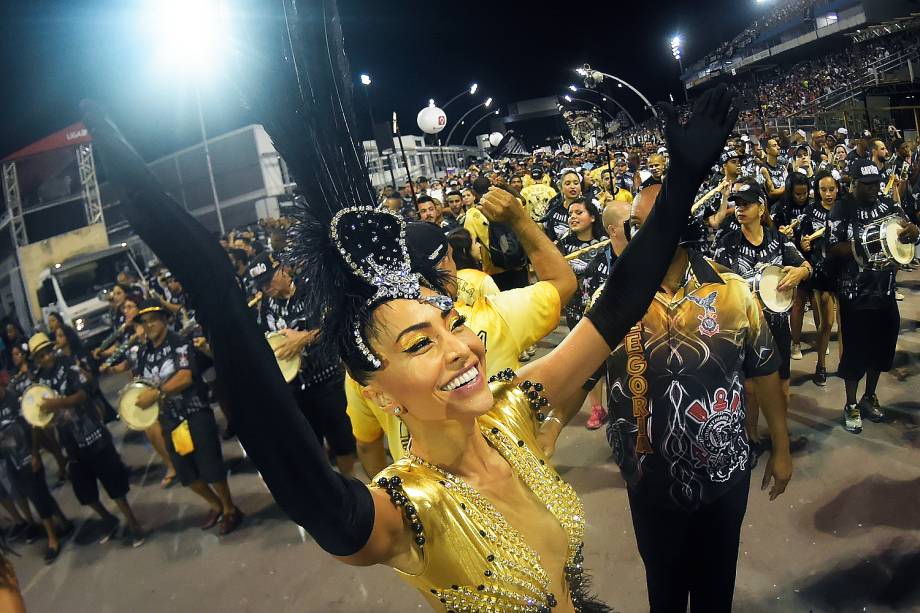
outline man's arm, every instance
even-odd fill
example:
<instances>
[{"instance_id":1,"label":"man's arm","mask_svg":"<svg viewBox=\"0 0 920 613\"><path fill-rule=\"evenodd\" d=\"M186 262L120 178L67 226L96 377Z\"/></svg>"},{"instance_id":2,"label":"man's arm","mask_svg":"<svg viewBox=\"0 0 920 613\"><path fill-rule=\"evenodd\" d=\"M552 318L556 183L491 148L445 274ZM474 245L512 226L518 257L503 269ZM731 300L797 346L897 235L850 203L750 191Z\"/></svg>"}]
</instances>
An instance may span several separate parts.
<instances>
[{"instance_id":1,"label":"man's arm","mask_svg":"<svg viewBox=\"0 0 920 613\"><path fill-rule=\"evenodd\" d=\"M491 187L481 200L482 213L492 222L508 224L518 237L524 250L531 262L538 278L553 285L559 294L561 303L566 304L577 289L577 281L571 268L558 250L535 222L531 218L522 204L513 194L503 189Z\"/></svg>"},{"instance_id":2,"label":"man's arm","mask_svg":"<svg viewBox=\"0 0 920 613\"><path fill-rule=\"evenodd\" d=\"M76 407L81 405L88 399L85 390L81 389L73 394L66 396L55 398L48 398L43 401L42 410L47 411L59 411Z\"/></svg>"},{"instance_id":3,"label":"man's arm","mask_svg":"<svg viewBox=\"0 0 920 613\"><path fill-rule=\"evenodd\" d=\"M771 437L772 445L771 456L764 473L761 489L766 489L772 477L774 482L770 494L770 501L775 499L784 492L791 478L792 472L792 463L789 448L789 437L786 420L786 399L781 387L778 372L769 375L751 378L762 412L767 422Z\"/></svg>"}]
</instances>

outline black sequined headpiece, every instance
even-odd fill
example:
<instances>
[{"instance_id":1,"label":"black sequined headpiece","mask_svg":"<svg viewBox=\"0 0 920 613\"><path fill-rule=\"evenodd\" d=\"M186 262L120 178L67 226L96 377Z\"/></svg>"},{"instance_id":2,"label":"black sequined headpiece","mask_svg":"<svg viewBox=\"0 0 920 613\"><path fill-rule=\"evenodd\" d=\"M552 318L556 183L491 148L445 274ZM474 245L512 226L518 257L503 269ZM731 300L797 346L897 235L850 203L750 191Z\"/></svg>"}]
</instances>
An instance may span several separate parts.
<instances>
[{"instance_id":1,"label":"black sequined headpiece","mask_svg":"<svg viewBox=\"0 0 920 613\"><path fill-rule=\"evenodd\" d=\"M286 162L300 192L296 200L296 223L291 229L284 259L291 264L305 290L306 310L322 320L318 350L335 349L349 367L370 371L379 369L383 364L370 348L367 335L373 309L381 303L398 298L420 299L422 282L441 292L443 277L433 268L412 270L405 240L405 223L393 213L375 206L376 194L370 183L364 155L353 136L352 80L345 52L336 0L281 0L275 13L248 21L250 38L242 42L236 65L241 74L240 92ZM265 11L264 4L254 2L258 11Z\"/></svg>"}]
</instances>

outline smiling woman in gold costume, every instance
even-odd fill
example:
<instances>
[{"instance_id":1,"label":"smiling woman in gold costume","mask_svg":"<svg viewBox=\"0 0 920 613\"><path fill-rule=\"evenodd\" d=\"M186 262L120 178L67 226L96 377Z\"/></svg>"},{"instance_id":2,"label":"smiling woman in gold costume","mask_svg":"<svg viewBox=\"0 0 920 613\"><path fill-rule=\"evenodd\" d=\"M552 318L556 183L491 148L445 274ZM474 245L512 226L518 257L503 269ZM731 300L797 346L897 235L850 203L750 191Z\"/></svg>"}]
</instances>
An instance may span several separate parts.
<instances>
[{"instance_id":1,"label":"smiling woman in gold costume","mask_svg":"<svg viewBox=\"0 0 920 613\"><path fill-rule=\"evenodd\" d=\"M281 507L329 552L350 565L391 565L439 611L606 611L606 606L588 596L582 566L583 508L576 494L547 463L536 437L553 404L572 398L647 307L669 263L697 188L735 120L729 96L722 88L703 95L687 125L679 125L670 106L663 106L672 165L655 210L614 266L609 283L622 291L603 291L584 320L553 352L515 372L502 371L491 386L485 381L485 349L441 290L444 280L436 270L410 270L402 220L377 208L362 157L349 130L351 99L335 1L313 0L284 6L285 15L254 15L245 24L250 39L241 41L240 77L240 89L289 165L305 201L288 256L311 289L308 308L324 317L318 347L334 345L350 373L376 404L404 421L412 438L407 455L376 478L370 487L336 474L290 394L237 286L228 259L205 229L169 197L98 107L87 105L85 117L112 182L123 192L126 212L135 230L184 284L209 336L218 376L226 384L238 436ZM493 188L482 200L500 218L519 203L506 192ZM547 240L534 225L523 240Z\"/></svg>"}]
</instances>

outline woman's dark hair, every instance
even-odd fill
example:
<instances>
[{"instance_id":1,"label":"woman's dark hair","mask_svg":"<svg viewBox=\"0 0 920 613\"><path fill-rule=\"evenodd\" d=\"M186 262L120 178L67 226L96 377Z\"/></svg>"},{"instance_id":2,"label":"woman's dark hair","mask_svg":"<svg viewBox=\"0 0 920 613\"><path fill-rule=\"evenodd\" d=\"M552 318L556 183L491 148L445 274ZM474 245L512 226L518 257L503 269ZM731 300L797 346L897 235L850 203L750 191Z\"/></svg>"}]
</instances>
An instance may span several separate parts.
<instances>
[{"instance_id":1,"label":"woman's dark hair","mask_svg":"<svg viewBox=\"0 0 920 613\"><path fill-rule=\"evenodd\" d=\"M52 311L48 313L48 319L50 320L52 317L58 320L58 321L62 326L66 326L66 321L65 323L64 319L60 313L56 311Z\"/></svg>"},{"instance_id":2,"label":"woman's dark hair","mask_svg":"<svg viewBox=\"0 0 920 613\"><path fill-rule=\"evenodd\" d=\"M813 183L813 201L816 205L820 203L822 199L820 193L820 183L823 179L828 178L832 179L838 187L838 201L842 195L842 187L839 181L834 177L832 173L826 170L821 170L815 175Z\"/></svg>"},{"instance_id":3,"label":"woman's dark hair","mask_svg":"<svg viewBox=\"0 0 920 613\"><path fill-rule=\"evenodd\" d=\"M479 269L480 265L472 255L472 249L473 243L471 235L466 229L461 228L451 232L448 236L448 242L452 249L453 258L458 270L461 269Z\"/></svg>"},{"instance_id":4,"label":"woman's dark hair","mask_svg":"<svg viewBox=\"0 0 920 613\"><path fill-rule=\"evenodd\" d=\"M570 203L569 207L579 204L583 206L588 214L593 217L592 228L592 238L597 239L603 238L606 234L602 217L598 209L591 200L580 197Z\"/></svg>"},{"instance_id":5,"label":"woman's dark hair","mask_svg":"<svg viewBox=\"0 0 920 613\"><path fill-rule=\"evenodd\" d=\"M799 186L804 186L807 192L811 191L811 185L807 176L799 172L790 172L786 179L785 186L785 190L779 201L783 208L793 206L797 206L793 201L795 188Z\"/></svg>"}]
</instances>

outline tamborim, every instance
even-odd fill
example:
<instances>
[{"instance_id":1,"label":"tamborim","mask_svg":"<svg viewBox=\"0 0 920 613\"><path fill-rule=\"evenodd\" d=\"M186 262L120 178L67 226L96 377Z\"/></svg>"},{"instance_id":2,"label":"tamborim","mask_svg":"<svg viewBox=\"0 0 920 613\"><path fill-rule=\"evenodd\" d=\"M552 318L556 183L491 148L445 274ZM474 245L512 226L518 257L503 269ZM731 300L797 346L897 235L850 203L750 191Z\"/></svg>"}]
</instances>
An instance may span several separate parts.
<instances>
[{"instance_id":1,"label":"tamborim","mask_svg":"<svg viewBox=\"0 0 920 613\"><path fill-rule=\"evenodd\" d=\"M301 367L301 360L300 353L294 357L286 360L282 360L276 356L277 363L286 382L291 383L297 376ZM266 334L266 338L273 352L285 342L286 336L281 332L271 332Z\"/></svg>"},{"instance_id":2,"label":"tamborim","mask_svg":"<svg viewBox=\"0 0 920 613\"><path fill-rule=\"evenodd\" d=\"M121 390L118 401L118 412L125 424L131 429L137 431L144 431L157 422L159 411L159 406L157 402L144 410L136 404L138 396L145 390L155 389L154 385L142 379L136 379L129 383Z\"/></svg>"},{"instance_id":3,"label":"tamborim","mask_svg":"<svg viewBox=\"0 0 920 613\"><path fill-rule=\"evenodd\" d=\"M764 307L769 311L775 313L783 313L790 310L794 301L794 289L790 288L780 292L777 287L785 275L781 267L774 265L768 265L761 268L752 279L752 291L758 295Z\"/></svg>"},{"instance_id":4,"label":"tamborim","mask_svg":"<svg viewBox=\"0 0 920 613\"><path fill-rule=\"evenodd\" d=\"M25 389L20 399L22 416L28 423L36 427L44 428L52 421L54 414L46 411L42 411L40 407L44 399L58 397L52 388L42 384L32 384Z\"/></svg>"},{"instance_id":5,"label":"tamborim","mask_svg":"<svg viewBox=\"0 0 920 613\"><path fill-rule=\"evenodd\" d=\"M853 244L854 256L864 266L870 268L883 268L894 263L903 264L908 264L913 260L915 246L911 243L902 243L897 236L906 223L899 216L889 216L877 220L860 228L857 239ZM861 248L861 253L857 251L856 242Z\"/></svg>"}]
</instances>

